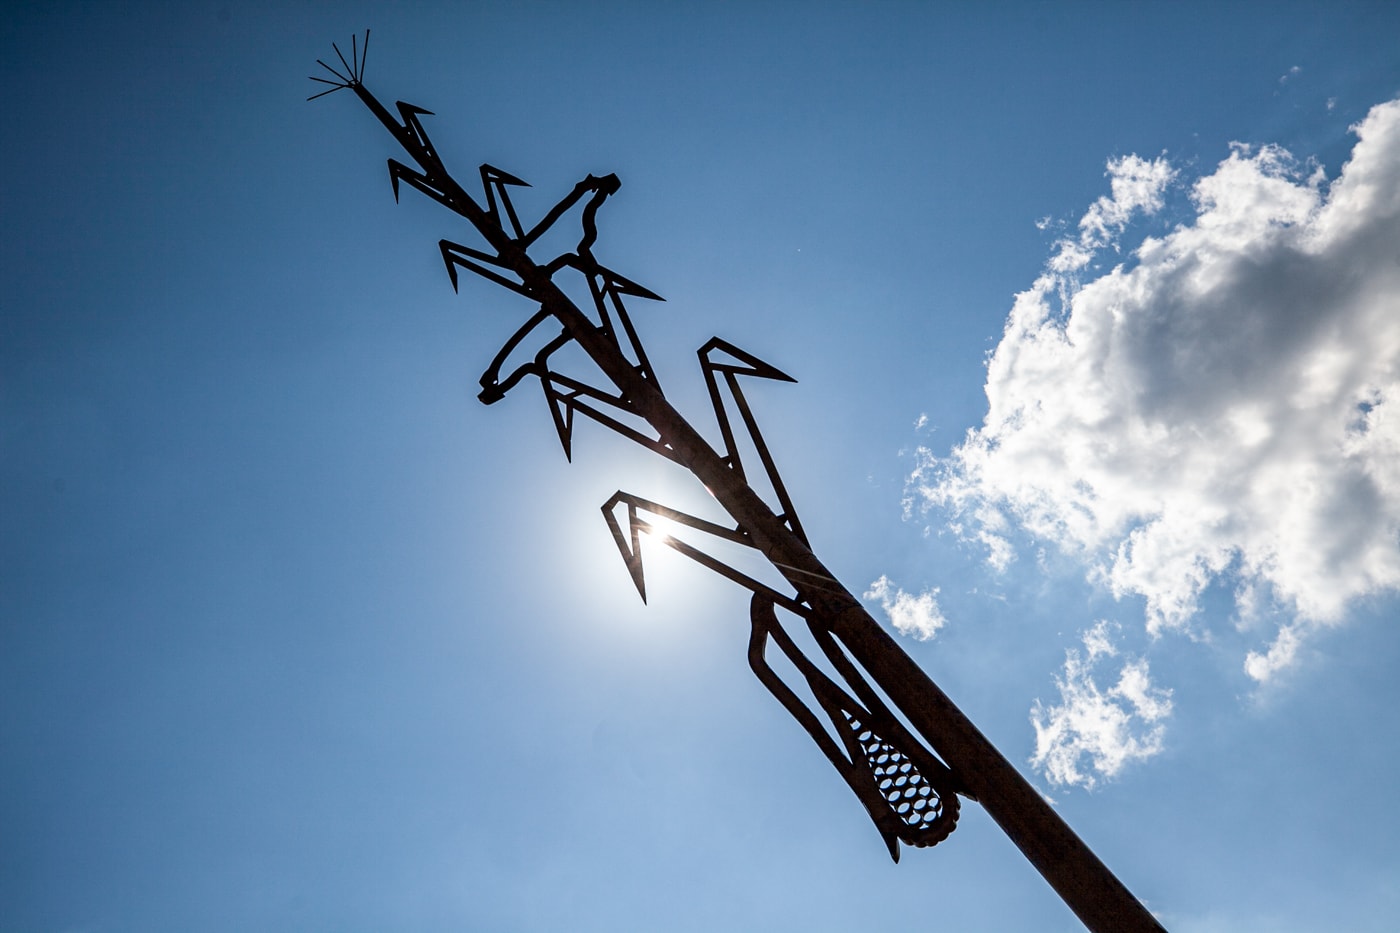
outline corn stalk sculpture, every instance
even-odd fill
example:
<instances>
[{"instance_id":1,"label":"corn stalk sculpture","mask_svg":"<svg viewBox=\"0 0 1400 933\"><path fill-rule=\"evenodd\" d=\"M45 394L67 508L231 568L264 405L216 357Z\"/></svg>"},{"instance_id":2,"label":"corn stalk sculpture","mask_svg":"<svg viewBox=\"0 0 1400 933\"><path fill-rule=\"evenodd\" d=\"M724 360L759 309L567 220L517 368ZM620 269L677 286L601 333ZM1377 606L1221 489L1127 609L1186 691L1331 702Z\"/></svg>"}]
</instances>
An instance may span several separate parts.
<instances>
[{"instance_id":1,"label":"corn stalk sculpture","mask_svg":"<svg viewBox=\"0 0 1400 933\"><path fill-rule=\"evenodd\" d=\"M511 190L527 183L488 164L479 168L484 201L475 200L448 172L421 123L429 111L400 101L392 114L362 83L369 33L354 39L349 60L335 46L340 68L318 61L330 76L311 79L330 86L310 99L349 88L399 143L414 164L388 160L395 198L405 184L463 217L481 238L475 246L442 239L438 247L455 290L463 269L526 298L537 308L497 354L481 378L481 402L493 404L529 377L538 380L566 456L570 457L573 428L580 415L688 469L733 520L733 526L717 524L619 490L603 507L604 516L639 594L646 599L641 540L649 535L750 591L749 663L759 679L812 737L864 806L897 862L901 843L922 848L944 840L957 823L960 796L980 803L1087 926L1094 931L1160 931L1158 923L937 686L902 650L815 556L743 391L742 379L793 380L781 371L718 337L699 348L699 360L724 447L716 450L668 402L625 305L627 299L660 300L657 294L605 266L594 256L598 210L621 186L616 175L587 176L528 229L512 201ZM660 529L657 519L748 550L771 564L789 588L771 587ZM583 237L574 250L539 262L529 249L578 206ZM553 355L571 343L584 351L608 384L596 385L552 368ZM752 487L753 464L744 464L731 403L748 449L757 455L769 502ZM585 311L555 281L566 274L583 279L589 298ZM794 631L817 650L815 659L800 647ZM791 682L778 674L769 659L780 660ZM504 372L523 350L526 361Z\"/></svg>"}]
</instances>

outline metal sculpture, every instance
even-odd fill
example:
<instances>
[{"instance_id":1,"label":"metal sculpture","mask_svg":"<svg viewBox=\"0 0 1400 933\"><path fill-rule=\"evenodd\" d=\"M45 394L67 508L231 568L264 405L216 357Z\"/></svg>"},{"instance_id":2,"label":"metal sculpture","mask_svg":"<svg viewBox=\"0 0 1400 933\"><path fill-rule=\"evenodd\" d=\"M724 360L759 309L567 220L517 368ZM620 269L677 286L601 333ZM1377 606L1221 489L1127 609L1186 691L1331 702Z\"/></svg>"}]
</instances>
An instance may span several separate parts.
<instances>
[{"instance_id":1,"label":"metal sculpture","mask_svg":"<svg viewBox=\"0 0 1400 933\"><path fill-rule=\"evenodd\" d=\"M488 164L479 168L485 206L465 191L445 168L421 123L428 110L398 101L396 118L363 84L369 32L362 49L356 36L349 59L334 45L340 69L317 60L330 76L311 79L329 86L309 100L348 88L369 108L417 165L387 161L394 196L405 184L467 219L483 240L485 249L444 240L438 246L455 291L462 268L526 298L539 307L505 343L480 379L482 403L495 404L528 377L537 377L566 457L570 459L576 415L584 417L690 470L733 520L732 528L620 491L603 504L603 515L641 598L647 599L641 541L650 536L752 592L748 660L756 676L809 734L852 789L898 862L901 842L914 848L935 845L952 833L959 814L959 795L981 803L1089 928L1096 930L1161 930L1157 922L816 558L740 384L744 377L794 382L780 370L716 336L697 352L724 449L714 449L667 401L623 299L663 300L658 295L597 261L597 210L621 187L617 175L588 176L526 230L509 192L528 183ZM792 589L787 593L766 584L652 524L657 520L745 548L767 560ZM582 237L574 250L537 263L528 250L579 204ZM582 349L612 386L600 387L551 368L554 355L572 342ZM752 488L721 382L732 402L773 498L772 505ZM592 308L586 314L554 280L567 271L585 279ZM817 658L803 651L792 633L801 631L817 647ZM540 347L510 371L505 370L526 345ZM796 674L789 683L769 663L779 659Z\"/></svg>"}]
</instances>

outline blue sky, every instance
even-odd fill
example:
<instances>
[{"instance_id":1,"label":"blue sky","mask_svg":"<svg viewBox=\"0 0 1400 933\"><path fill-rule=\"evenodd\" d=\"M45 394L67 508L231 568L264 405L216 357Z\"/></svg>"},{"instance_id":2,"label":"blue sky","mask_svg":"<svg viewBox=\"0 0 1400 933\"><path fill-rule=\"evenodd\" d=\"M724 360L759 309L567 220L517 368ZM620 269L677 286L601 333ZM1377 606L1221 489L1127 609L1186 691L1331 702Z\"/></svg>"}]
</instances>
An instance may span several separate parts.
<instances>
[{"instance_id":1,"label":"blue sky","mask_svg":"<svg viewBox=\"0 0 1400 933\"><path fill-rule=\"evenodd\" d=\"M1395 796L1400 596L1400 272L1399 10L1391 4L572 4L236 5L19 4L0 24L0 74L8 103L0 191L0 928L37 931L280 930L861 930L876 921L960 930L1077 930L1077 921L975 804L948 841L892 864L854 796L747 668L745 594L698 569L648 554L649 606L639 603L596 509L617 489L698 509L687 477L584 425L566 464L539 396L527 388L486 409L475 382L525 309L476 282L452 294L435 242L465 236L453 215L409 193L395 206L384 168L394 143L349 94L306 103L315 59L370 27L369 88L435 111L427 127L462 180L487 161L535 184L517 203L538 213L588 173L618 172L624 185L600 215L599 259L668 299L636 315L669 397L701 426L710 424L694 350L716 333L798 377L749 393L816 551L878 618L916 630L901 642L1171 931L1389 929L1400 906Z\"/></svg>"}]
</instances>

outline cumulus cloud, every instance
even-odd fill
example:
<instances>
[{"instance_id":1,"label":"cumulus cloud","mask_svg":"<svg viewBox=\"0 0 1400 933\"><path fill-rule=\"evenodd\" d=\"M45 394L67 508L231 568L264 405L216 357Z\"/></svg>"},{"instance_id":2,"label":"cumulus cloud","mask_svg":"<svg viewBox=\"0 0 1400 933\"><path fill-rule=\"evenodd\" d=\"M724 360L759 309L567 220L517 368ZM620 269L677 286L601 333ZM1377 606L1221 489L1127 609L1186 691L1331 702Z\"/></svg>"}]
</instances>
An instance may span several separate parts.
<instances>
[{"instance_id":1,"label":"cumulus cloud","mask_svg":"<svg viewBox=\"0 0 1400 933\"><path fill-rule=\"evenodd\" d=\"M913 637L920 641L930 640L947 622L935 599L940 589L935 587L915 596L896 587L887 576L883 575L872 583L863 598L878 600L896 630L901 634Z\"/></svg>"},{"instance_id":2,"label":"cumulus cloud","mask_svg":"<svg viewBox=\"0 0 1400 933\"><path fill-rule=\"evenodd\" d=\"M944 458L922 448L909 487L912 502L945 510L956 531L987 546L990 562L1004 568L1014 557L1012 531L1026 532L1079 557L1116 596L1142 596L1149 630L1194 629L1202 591L1218 580L1233 588L1243 624L1268 609L1286 617L1280 632L1248 655L1244 669L1261 682L1287 667L1312 629L1341 621L1354 600L1400 589L1400 207L1400 106L1399 100L1377 106L1354 130L1359 140L1335 181L1276 146L1233 145L1228 157L1189 189L1195 215L1161 237L1148 237L1121 262L1119 240L1133 218L1159 212L1176 174L1165 159L1126 157L1108 163L1111 192L1087 211L1075 237L1060 240L1042 275L1015 299L1003 336L988 362L986 419ZM1105 250L1116 256L1113 269L1082 278Z\"/></svg>"},{"instance_id":3,"label":"cumulus cloud","mask_svg":"<svg viewBox=\"0 0 1400 933\"><path fill-rule=\"evenodd\" d=\"M1129 659L1120 667L1116 684L1105 691L1095 684L1092 671L1105 659L1118 656L1112 638L1114 626L1103 620L1081 636L1085 651L1068 650L1062 676L1056 678L1061 703L1046 708L1038 699L1030 713L1036 736L1036 749L1031 763L1056 785L1077 785L1092 789L1101 779L1114 777L1129 762L1148 758L1162 751L1164 721L1172 711L1171 691L1153 687L1146 659Z\"/></svg>"}]
</instances>

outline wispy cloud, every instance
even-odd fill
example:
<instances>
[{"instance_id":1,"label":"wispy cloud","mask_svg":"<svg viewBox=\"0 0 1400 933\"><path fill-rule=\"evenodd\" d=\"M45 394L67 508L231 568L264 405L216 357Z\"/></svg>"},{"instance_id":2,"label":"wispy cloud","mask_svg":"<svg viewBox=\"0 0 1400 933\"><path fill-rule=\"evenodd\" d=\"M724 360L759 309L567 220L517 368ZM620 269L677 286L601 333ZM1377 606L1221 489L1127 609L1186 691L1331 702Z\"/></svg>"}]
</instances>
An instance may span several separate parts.
<instances>
[{"instance_id":1,"label":"wispy cloud","mask_svg":"<svg viewBox=\"0 0 1400 933\"><path fill-rule=\"evenodd\" d=\"M1162 750L1165 718L1172 712L1171 691L1153 687L1146 659L1129 659L1120 667L1115 685L1104 691L1093 680L1094 669L1118 653L1113 643L1114 625L1102 620L1082 635L1083 651L1068 649L1062 675L1056 678L1061 702L1047 708L1037 699L1030 716L1036 733L1036 750L1031 762L1051 783L1092 788L1102 779L1114 777L1129 762L1149 758Z\"/></svg>"},{"instance_id":2,"label":"wispy cloud","mask_svg":"<svg viewBox=\"0 0 1400 933\"><path fill-rule=\"evenodd\" d=\"M946 620L936 600L939 589L934 587L916 596L896 587L887 576L883 575L872 583L863 598L878 600L896 630L901 634L913 637L921 641L929 640L946 624Z\"/></svg>"},{"instance_id":3,"label":"wispy cloud","mask_svg":"<svg viewBox=\"0 0 1400 933\"><path fill-rule=\"evenodd\" d=\"M1190 188L1195 215L1162 237L1146 237L1127 261L1084 281L1094 259L1117 248L1130 219L1160 211L1175 174L1167 162L1130 156L1108 163L1111 191L1084 214L1075 237L1060 241L1043 274L1015 300L1001 341L988 362L986 420L944 458L923 448L909 488L916 504L946 509L955 529L986 546L992 563L1004 568L1013 557L1012 530L1024 530L1077 556L1116 596L1141 595L1150 631L1192 628L1204 588L1221 579L1235 589L1241 618L1271 608L1286 616L1278 635L1248 655L1246 672L1261 682L1287 667L1312 629L1339 622L1355 599L1400 588L1400 236L1400 105L1400 99L1375 107L1355 130L1359 142L1335 181L1276 146L1234 145L1228 158Z\"/></svg>"},{"instance_id":4,"label":"wispy cloud","mask_svg":"<svg viewBox=\"0 0 1400 933\"><path fill-rule=\"evenodd\" d=\"M1176 174L1164 157L1148 161L1133 154L1108 161L1106 174L1110 179L1111 196L1101 196L1079 221L1080 236L1076 255L1106 247L1118 248L1118 237L1137 213L1152 214L1163 207L1163 193ZM1066 244L1061 243L1061 251L1065 250Z\"/></svg>"}]
</instances>

